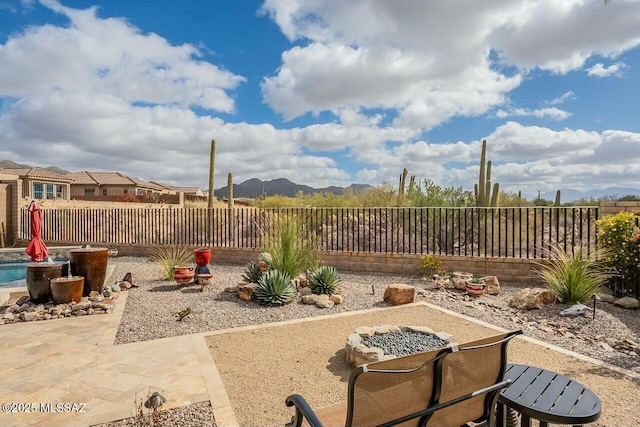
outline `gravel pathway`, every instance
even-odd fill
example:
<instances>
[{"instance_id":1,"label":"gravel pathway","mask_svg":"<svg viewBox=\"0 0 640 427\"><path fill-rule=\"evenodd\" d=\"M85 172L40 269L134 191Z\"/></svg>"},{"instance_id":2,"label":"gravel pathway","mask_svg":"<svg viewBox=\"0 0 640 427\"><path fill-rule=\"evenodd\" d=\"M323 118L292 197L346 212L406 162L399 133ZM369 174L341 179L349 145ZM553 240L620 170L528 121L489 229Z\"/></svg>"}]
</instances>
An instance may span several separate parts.
<instances>
[{"instance_id":1,"label":"gravel pathway","mask_svg":"<svg viewBox=\"0 0 640 427\"><path fill-rule=\"evenodd\" d=\"M560 317L559 313L568 306L561 304L551 304L540 309L523 312L509 308L508 303L517 291L530 285L523 283L501 283L501 294L494 296L470 297L459 291L438 290L417 276L340 273L344 303L325 310L295 302L282 307L263 307L254 302L246 302L236 298L234 288L242 282L243 266L217 264L213 266L213 279L211 285L203 287L196 285L181 287L173 282L162 279L160 266L143 258L119 257L109 260L116 267L112 279L120 279L129 271L140 287L128 290L129 295L115 341L119 344L215 330L387 306L382 300L385 287L391 284L400 283L416 286L419 290L417 299L511 330L522 329L525 334L556 345L640 373L640 317L637 310L627 310L604 303L599 303L595 321L590 315L573 318ZM163 412L181 411L180 425L190 426L203 425L200 421L188 421L193 417L212 416L210 406L191 405L187 407ZM110 427L137 426L139 420L133 419L103 425ZM176 313L187 306L192 306L193 313L180 322Z\"/></svg>"}]
</instances>

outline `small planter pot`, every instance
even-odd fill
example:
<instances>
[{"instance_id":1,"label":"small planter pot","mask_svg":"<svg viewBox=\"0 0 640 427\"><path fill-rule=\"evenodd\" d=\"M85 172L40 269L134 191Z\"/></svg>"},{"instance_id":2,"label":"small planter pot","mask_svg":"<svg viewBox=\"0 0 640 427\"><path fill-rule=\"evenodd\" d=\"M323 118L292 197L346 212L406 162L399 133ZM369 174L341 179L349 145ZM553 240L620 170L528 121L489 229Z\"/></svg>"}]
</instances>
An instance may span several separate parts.
<instances>
[{"instance_id":1,"label":"small planter pot","mask_svg":"<svg viewBox=\"0 0 640 427\"><path fill-rule=\"evenodd\" d=\"M451 286L451 281L449 275L443 274L434 274L433 277L435 285L436 288L443 289L450 288Z\"/></svg>"},{"instance_id":2,"label":"small planter pot","mask_svg":"<svg viewBox=\"0 0 640 427\"><path fill-rule=\"evenodd\" d=\"M205 286L210 285L213 276L214 275L209 273L207 274L198 274L197 277L197 281L200 285Z\"/></svg>"},{"instance_id":3,"label":"small planter pot","mask_svg":"<svg viewBox=\"0 0 640 427\"><path fill-rule=\"evenodd\" d=\"M452 280L454 288L461 290L465 290L466 288L466 282L471 279L473 278L473 274L468 272L456 271L454 271Z\"/></svg>"},{"instance_id":4,"label":"small planter pot","mask_svg":"<svg viewBox=\"0 0 640 427\"><path fill-rule=\"evenodd\" d=\"M183 285L187 284L193 280L195 275L194 267L190 266L175 266L173 272L173 278L179 285Z\"/></svg>"},{"instance_id":5,"label":"small planter pot","mask_svg":"<svg viewBox=\"0 0 640 427\"><path fill-rule=\"evenodd\" d=\"M474 296L480 296L484 294L486 285L483 283L474 283L470 281L466 281L466 290L469 295Z\"/></svg>"},{"instance_id":6,"label":"small planter pot","mask_svg":"<svg viewBox=\"0 0 640 427\"><path fill-rule=\"evenodd\" d=\"M209 264L211 260L211 250L208 248L199 248L194 250L194 257L197 265L200 266L205 266Z\"/></svg>"},{"instance_id":7,"label":"small planter pot","mask_svg":"<svg viewBox=\"0 0 640 427\"><path fill-rule=\"evenodd\" d=\"M75 276L65 277L52 278L50 281L50 286L52 298L54 304L66 304L73 301L77 303L81 302L82 298L85 281L85 277Z\"/></svg>"}]
</instances>

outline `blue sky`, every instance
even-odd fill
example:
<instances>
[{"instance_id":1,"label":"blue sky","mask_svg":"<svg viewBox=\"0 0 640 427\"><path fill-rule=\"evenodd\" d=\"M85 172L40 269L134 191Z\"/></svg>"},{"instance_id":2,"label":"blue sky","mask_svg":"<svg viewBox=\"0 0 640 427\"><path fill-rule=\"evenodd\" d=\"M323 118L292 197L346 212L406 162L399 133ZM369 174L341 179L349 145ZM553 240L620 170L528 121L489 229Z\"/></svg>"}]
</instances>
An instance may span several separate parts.
<instances>
[{"instance_id":1,"label":"blue sky","mask_svg":"<svg viewBox=\"0 0 640 427\"><path fill-rule=\"evenodd\" d=\"M488 156L493 162L492 177L506 190L530 194L563 188L586 190L615 186L640 188L640 0L615 0L605 6L601 0L457 1L444 2L363 0L168 1L0 0L0 158L41 166L55 165L70 170L118 171L148 180L207 187L210 140L216 138L216 188L226 184L226 173L233 172L236 183L255 177L265 180L281 177L312 186L392 183L394 187L404 166L418 178L471 189L477 176L481 139L488 139Z\"/></svg>"}]
</instances>

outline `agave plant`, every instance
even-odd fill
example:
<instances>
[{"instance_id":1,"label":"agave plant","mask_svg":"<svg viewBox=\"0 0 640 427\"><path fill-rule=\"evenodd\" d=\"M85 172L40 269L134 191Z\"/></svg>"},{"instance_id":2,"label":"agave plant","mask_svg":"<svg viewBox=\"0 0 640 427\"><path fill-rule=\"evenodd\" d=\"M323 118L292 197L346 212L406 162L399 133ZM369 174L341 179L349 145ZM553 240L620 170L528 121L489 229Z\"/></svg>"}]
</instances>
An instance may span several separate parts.
<instances>
[{"instance_id":1,"label":"agave plant","mask_svg":"<svg viewBox=\"0 0 640 427\"><path fill-rule=\"evenodd\" d=\"M246 266L245 272L242 277L243 281L247 283L258 283L258 282L262 275L262 272L259 265L254 261L250 261Z\"/></svg>"},{"instance_id":2,"label":"agave plant","mask_svg":"<svg viewBox=\"0 0 640 427\"><path fill-rule=\"evenodd\" d=\"M308 285L314 294L326 294L331 295L339 293L339 289L341 281L335 268L330 266L322 266L313 271L310 277Z\"/></svg>"},{"instance_id":3,"label":"agave plant","mask_svg":"<svg viewBox=\"0 0 640 427\"><path fill-rule=\"evenodd\" d=\"M194 253L186 247L177 245L168 245L166 246L160 246L152 248L150 254L151 260L160 263L163 271L163 277L167 280L173 280L173 271L175 266L190 264Z\"/></svg>"},{"instance_id":4,"label":"agave plant","mask_svg":"<svg viewBox=\"0 0 640 427\"><path fill-rule=\"evenodd\" d=\"M278 270L272 269L263 274L258 281L258 284L254 294L259 303L263 305L280 305L288 303L292 301L296 292L291 280L290 276L286 273Z\"/></svg>"}]
</instances>

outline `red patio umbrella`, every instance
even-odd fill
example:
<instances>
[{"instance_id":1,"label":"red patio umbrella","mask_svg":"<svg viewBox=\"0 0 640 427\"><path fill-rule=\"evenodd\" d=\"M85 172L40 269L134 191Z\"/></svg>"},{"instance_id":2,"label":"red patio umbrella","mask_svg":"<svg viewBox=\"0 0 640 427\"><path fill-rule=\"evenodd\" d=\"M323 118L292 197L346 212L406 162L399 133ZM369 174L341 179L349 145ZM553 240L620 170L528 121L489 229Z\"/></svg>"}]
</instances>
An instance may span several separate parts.
<instances>
[{"instance_id":1,"label":"red patio umbrella","mask_svg":"<svg viewBox=\"0 0 640 427\"><path fill-rule=\"evenodd\" d=\"M41 237L42 223L42 212L36 202L32 201L28 208L30 215L30 224L32 239L27 247L25 251L30 256L32 261L42 261L47 257L48 249Z\"/></svg>"}]
</instances>

